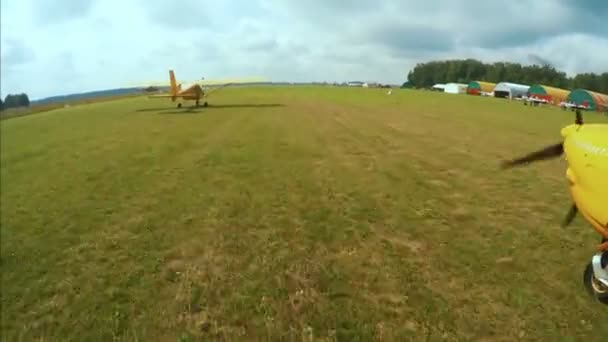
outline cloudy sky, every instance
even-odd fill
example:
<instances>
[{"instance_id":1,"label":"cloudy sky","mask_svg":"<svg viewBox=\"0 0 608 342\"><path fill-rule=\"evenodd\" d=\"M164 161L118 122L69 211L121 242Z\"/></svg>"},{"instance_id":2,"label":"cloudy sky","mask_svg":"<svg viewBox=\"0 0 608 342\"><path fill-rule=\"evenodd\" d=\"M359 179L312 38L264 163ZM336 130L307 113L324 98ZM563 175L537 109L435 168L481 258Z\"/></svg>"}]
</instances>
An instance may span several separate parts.
<instances>
[{"instance_id":1,"label":"cloudy sky","mask_svg":"<svg viewBox=\"0 0 608 342\"><path fill-rule=\"evenodd\" d=\"M166 81L168 68L174 68L178 79L191 80L258 76L275 81L334 81L365 80L401 84L406 78L407 73L416 63L434 59L473 57L487 62L507 60L528 64L544 59L569 74L608 71L608 0L483 0L237 0L1 0L1 94L25 92L33 99L76 92L145 84L149 81Z\"/></svg>"}]
</instances>

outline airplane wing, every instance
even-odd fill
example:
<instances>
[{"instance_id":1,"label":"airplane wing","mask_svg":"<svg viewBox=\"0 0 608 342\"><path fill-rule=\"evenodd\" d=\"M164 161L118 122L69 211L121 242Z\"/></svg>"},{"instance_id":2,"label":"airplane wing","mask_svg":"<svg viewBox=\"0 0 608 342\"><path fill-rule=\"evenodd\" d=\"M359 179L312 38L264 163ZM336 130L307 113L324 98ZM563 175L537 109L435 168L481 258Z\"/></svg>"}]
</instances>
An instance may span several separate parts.
<instances>
[{"instance_id":1,"label":"airplane wing","mask_svg":"<svg viewBox=\"0 0 608 342\"><path fill-rule=\"evenodd\" d=\"M152 98L161 98L170 97L174 97L174 96L175 95L167 94L158 94L154 95L150 95L147 97ZM179 97L180 96L175 96L175 97Z\"/></svg>"},{"instance_id":2,"label":"airplane wing","mask_svg":"<svg viewBox=\"0 0 608 342\"><path fill-rule=\"evenodd\" d=\"M258 83L267 82L268 80L262 77L243 77L245 78L229 79L221 79L199 80L192 80L188 81L184 80L178 81L185 89L189 86L197 84L203 87L210 87L230 85L239 84ZM152 86L157 87L169 87L170 83L166 81L158 81L153 80L149 81L145 81L124 85L124 87L139 87L143 88Z\"/></svg>"},{"instance_id":3,"label":"airplane wing","mask_svg":"<svg viewBox=\"0 0 608 342\"><path fill-rule=\"evenodd\" d=\"M219 90L232 85L258 83L262 83L268 81L262 77L250 77L248 78L217 80L205 80L190 82L191 84L186 87L187 88L194 85L200 86L204 91L203 97L208 97L208 95ZM169 93L163 93L161 94L148 95L149 98L182 98L188 95L173 95ZM146 82L147 87L162 87L164 88L170 86L165 82ZM183 86L185 82L181 81L179 85Z\"/></svg>"},{"instance_id":4,"label":"airplane wing","mask_svg":"<svg viewBox=\"0 0 608 342\"><path fill-rule=\"evenodd\" d=\"M216 91L224 88L233 84L235 83L226 83L219 86L214 87L210 90L208 90L207 86L205 89L204 95L207 96L211 93L212 93Z\"/></svg>"},{"instance_id":5,"label":"airplane wing","mask_svg":"<svg viewBox=\"0 0 608 342\"><path fill-rule=\"evenodd\" d=\"M162 94L159 94L155 95L150 95L147 97L152 98L183 98L186 96L191 96L190 94L180 95Z\"/></svg>"},{"instance_id":6,"label":"airplane wing","mask_svg":"<svg viewBox=\"0 0 608 342\"><path fill-rule=\"evenodd\" d=\"M198 84L202 86L220 86L236 84L240 84L257 83L265 82L268 80L262 77L261 77L245 77L247 78L229 79L220 79L204 80L196 82Z\"/></svg>"},{"instance_id":7,"label":"airplane wing","mask_svg":"<svg viewBox=\"0 0 608 342\"><path fill-rule=\"evenodd\" d=\"M204 97L208 96L208 94L212 93L218 90L222 89L231 85L235 83L226 83L218 86L210 87L204 87ZM147 97L152 98L181 98L187 95L181 95L161 94L156 94L154 95L150 95Z\"/></svg>"}]
</instances>

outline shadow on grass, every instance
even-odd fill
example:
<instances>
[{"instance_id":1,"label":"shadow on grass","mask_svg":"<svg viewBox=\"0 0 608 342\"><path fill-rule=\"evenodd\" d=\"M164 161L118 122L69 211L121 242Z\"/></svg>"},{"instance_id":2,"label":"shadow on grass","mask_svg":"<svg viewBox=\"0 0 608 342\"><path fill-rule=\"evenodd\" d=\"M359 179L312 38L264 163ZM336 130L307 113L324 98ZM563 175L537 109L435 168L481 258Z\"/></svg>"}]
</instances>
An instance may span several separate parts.
<instances>
[{"instance_id":1,"label":"shadow on grass","mask_svg":"<svg viewBox=\"0 0 608 342\"><path fill-rule=\"evenodd\" d=\"M212 105L210 104L207 108L215 109L216 108L220 109L223 108L257 108L278 107L282 107L286 106L284 104L272 103L269 103L265 104L232 104L216 105Z\"/></svg>"},{"instance_id":2,"label":"shadow on grass","mask_svg":"<svg viewBox=\"0 0 608 342\"><path fill-rule=\"evenodd\" d=\"M193 107L189 108L176 108L168 110L169 109L162 110L157 112L157 114L161 115L174 114L197 114L202 112L204 111L200 108Z\"/></svg>"},{"instance_id":3,"label":"shadow on grass","mask_svg":"<svg viewBox=\"0 0 608 342\"><path fill-rule=\"evenodd\" d=\"M261 108L280 107L284 107L284 104L272 103L267 103L265 104L227 104L215 105L211 104L206 107L198 106L200 107L189 106L185 106L181 108L177 108L173 107L169 108L165 107L149 108L139 109L135 112L156 112L159 114L193 114L202 112L206 110L210 110L228 108Z\"/></svg>"}]
</instances>

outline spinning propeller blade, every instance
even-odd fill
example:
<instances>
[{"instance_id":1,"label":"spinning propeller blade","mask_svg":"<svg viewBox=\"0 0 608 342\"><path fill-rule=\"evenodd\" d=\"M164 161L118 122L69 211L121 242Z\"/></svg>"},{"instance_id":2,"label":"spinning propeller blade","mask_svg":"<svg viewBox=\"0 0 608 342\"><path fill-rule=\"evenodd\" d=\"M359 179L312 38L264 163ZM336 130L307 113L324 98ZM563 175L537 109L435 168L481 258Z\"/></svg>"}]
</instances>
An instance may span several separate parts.
<instances>
[{"instance_id":1,"label":"spinning propeller blade","mask_svg":"<svg viewBox=\"0 0 608 342\"><path fill-rule=\"evenodd\" d=\"M501 163L501 168L504 169L523 165L531 162L549 159L561 156L564 152L563 143L558 143L528 154L522 157ZM562 224L562 227L566 227L571 224L578 212L577 204L572 204ZM583 125L583 118L580 110L578 107L576 110L575 124L579 125Z\"/></svg>"},{"instance_id":2,"label":"spinning propeller blade","mask_svg":"<svg viewBox=\"0 0 608 342\"><path fill-rule=\"evenodd\" d=\"M563 147L563 143L558 143L539 150L531 153L523 157L504 162L502 164L502 169L510 168L535 161L545 160L561 156L564 151ZM580 109L576 108L575 124L579 125L583 125L583 118Z\"/></svg>"},{"instance_id":3,"label":"spinning propeller blade","mask_svg":"<svg viewBox=\"0 0 608 342\"><path fill-rule=\"evenodd\" d=\"M578 211L578 210L575 204L573 204L567 214L562 224L562 227L567 227L572 222L576 215Z\"/></svg>"},{"instance_id":4,"label":"spinning propeller blade","mask_svg":"<svg viewBox=\"0 0 608 342\"><path fill-rule=\"evenodd\" d=\"M502 164L502 169L518 166L531 162L549 159L561 156L563 153L563 143L559 143L547 147L543 149L533 152L523 157L504 162Z\"/></svg>"}]
</instances>

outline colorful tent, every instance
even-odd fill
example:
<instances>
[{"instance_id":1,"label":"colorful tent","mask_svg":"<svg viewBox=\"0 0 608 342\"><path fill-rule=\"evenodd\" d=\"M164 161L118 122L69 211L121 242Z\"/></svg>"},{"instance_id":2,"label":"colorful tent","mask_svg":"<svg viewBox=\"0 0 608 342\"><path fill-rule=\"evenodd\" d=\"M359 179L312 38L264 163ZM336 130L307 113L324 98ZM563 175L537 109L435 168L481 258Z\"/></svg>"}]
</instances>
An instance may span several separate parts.
<instances>
[{"instance_id":1,"label":"colorful tent","mask_svg":"<svg viewBox=\"0 0 608 342\"><path fill-rule=\"evenodd\" d=\"M480 81L473 81L468 84L467 91L468 94L479 95L481 92L490 93L493 91L496 85L495 83L486 82Z\"/></svg>"},{"instance_id":2,"label":"colorful tent","mask_svg":"<svg viewBox=\"0 0 608 342\"><path fill-rule=\"evenodd\" d=\"M569 94L568 90L561 89L538 84L533 84L535 85L531 85L528 91L528 97L534 97L547 100L551 103L558 105L562 102L566 100Z\"/></svg>"},{"instance_id":3,"label":"colorful tent","mask_svg":"<svg viewBox=\"0 0 608 342\"><path fill-rule=\"evenodd\" d=\"M608 111L608 95L591 91L584 89L575 89L569 93L567 99L569 102L573 102L578 105L588 105L588 110L597 111Z\"/></svg>"}]
</instances>

